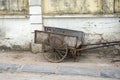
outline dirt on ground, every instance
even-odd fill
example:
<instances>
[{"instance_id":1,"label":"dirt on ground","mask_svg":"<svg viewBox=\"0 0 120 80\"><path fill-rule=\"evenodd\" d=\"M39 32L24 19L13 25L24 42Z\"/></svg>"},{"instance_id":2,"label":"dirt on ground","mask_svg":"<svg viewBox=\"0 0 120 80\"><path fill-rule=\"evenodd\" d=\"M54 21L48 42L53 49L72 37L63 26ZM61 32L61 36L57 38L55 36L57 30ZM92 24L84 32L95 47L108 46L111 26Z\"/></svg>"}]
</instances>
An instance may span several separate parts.
<instances>
[{"instance_id":1,"label":"dirt on ground","mask_svg":"<svg viewBox=\"0 0 120 80\"><path fill-rule=\"evenodd\" d=\"M114 60L110 57L108 57L108 58L104 56L103 55L102 51L101 53L85 52L81 54L83 55L79 56L78 61L74 62L74 59L71 57L67 57L63 62L59 63L51 63L44 59L43 54L44 53L37 53L35 54L29 51L0 51L0 63L5 63L20 64L45 64L58 65L73 66L88 67L94 67L109 68L120 68L120 63L119 61L117 62L111 62L111 60ZM120 59L119 57L120 57L119 55L118 58L119 59Z\"/></svg>"}]
</instances>

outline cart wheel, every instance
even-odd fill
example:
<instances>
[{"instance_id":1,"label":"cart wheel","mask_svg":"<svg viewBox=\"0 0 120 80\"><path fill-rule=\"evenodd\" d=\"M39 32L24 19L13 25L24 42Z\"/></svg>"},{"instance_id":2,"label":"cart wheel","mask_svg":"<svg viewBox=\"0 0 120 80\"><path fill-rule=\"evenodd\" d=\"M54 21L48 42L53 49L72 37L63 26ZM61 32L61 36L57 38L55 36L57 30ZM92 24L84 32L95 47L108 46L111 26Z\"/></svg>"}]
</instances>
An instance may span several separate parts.
<instances>
[{"instance_id":1,"label":"cart wheel","mask_svg":"<svg viewBox=\"0 0 120 80\"><path fill-rule=\"evenodd\" d=\"M64 44L63 40L57 37L53 36L52 35L49 39L45 40L43 45L44 53L43 54L44 58L50 62L57 63L62 61L66 58L68 51L67 46L68 45Z\"/></svg>"}]
</instances>

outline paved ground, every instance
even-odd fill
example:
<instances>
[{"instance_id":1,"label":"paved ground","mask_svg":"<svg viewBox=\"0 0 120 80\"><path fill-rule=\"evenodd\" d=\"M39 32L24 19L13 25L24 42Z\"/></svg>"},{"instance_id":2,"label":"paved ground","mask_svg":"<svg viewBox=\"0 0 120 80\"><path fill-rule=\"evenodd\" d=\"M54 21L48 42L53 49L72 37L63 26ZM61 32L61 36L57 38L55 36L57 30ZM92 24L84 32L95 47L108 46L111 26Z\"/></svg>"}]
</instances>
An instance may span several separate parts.
<instances>
[{"instance_id":1,"label":"paved ground","mask_svg":"<svg viewBox=\"0 0 120 80\"><path fill-rule=\"evenodd\" d=\"M51 63L46 61L43 57L42 53L39 53L35 54L28 51L16 51L4 52L0 51L0 63L5 63L20 64L45 64L56 65L69 66L73 66L80 67L78 66L83 67L93 67L97 68L95 67L106 68L118 68L119 70L120 66L120 62L112 63L111 64L111 60L104 57L102 57L98 54L83 54L80 58L79 56L79 61L77 62L73 62L75 61L71 58L72 59L66 59L61 63Z\"/></svg>"},{"instance_id":2,"label":"paved ground","mask_svg":"<svg viewBox=\"0 0 120 80\"><path fill-rule=\"evenodd\" d=\"M6 52L2 51L1 53L0 51L0 72L6 71L15 72L27 72L44 73L60 74L69 75L79 75L90 76L94 76L114 78L120 78L120 62L112 63L111 64L111 60L108 58L106 58L97 54L82 54L82 56L80 57L78 62L74 62L73 59L66 59L61 63L52 63L48 62L43 58L42 53L34 54L30 52L26 51L14 51Z\"/></svg>"},{"instance_id":3,"label":"paved ground","mask_svg":"<svg viewBox=\"0 0 120 80\"><path fill-rule=\"evenodd\" d=\"M118 80L120 79L107 78L93 77L86 76L82 76L68 75L62 75L48 74L42 74L28 73L17 73L3 72L4 73L0 73L0 80Z\"/></svg>"}]
</instances>

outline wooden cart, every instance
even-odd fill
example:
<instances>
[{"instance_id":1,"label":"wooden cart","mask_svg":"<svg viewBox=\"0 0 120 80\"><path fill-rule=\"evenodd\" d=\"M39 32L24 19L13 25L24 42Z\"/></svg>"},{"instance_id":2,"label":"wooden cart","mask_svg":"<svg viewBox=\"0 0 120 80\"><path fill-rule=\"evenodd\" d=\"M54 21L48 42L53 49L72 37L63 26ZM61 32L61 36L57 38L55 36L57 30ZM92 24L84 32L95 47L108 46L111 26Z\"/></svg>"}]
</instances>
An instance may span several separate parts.
<instances>
[{"instance_id":1,"label":"wooden cart","mask_svg":"<svg viewBox=\"0 0 120 80\"><path fill-rule=\"evenodd\" d=\"M51 62L60 62L64 60L68 54L68 53L72 54L72 55L75 60L78 54L76 53L84 50L93 49L94 49L102 47L111 46L117 45L120 44L120 41L109 42L105 43L91 44L87 45L83 45L83 43L82 39L79 39L78 36L74 36L63 34L55 33L53 32L39 31L36 30L35 33L35 43L39 44L43 44L43 55L45 59ZM90 46L91 47L86 47L86 46Z\"/></svg>"}]
</instances>

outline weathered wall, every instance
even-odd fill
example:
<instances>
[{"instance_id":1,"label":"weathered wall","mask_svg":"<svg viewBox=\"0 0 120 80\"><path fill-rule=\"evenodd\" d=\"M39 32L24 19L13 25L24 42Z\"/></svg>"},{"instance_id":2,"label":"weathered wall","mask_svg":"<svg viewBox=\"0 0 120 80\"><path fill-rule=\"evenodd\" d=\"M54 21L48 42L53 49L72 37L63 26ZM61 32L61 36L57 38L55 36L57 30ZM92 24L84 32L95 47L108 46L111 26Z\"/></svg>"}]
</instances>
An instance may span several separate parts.
<instances>
[{"instance_id":1,"label":"weathered wall","mask_svg":"<svg viewBox=\"0 0 120 80\"><path fill-rule=\"evenodd\" d=\"M29 14L27 15L0 15L0 49L4 50L8 49L19 50L31 50L31 48L33 52L37 52L42 50L39 49L41 49L41 45L34 44L34 30L42 30L42 24L41 9L41 0L29 0Z\"/></svg>"},{"instance_id":2,"label":"weathered wall","mask_svg":"<svg viewBox=\"0 0 120 80\"><path fill-rule=\"evenodd\" d=\"M41 48L42 50L42 45L38 44L35 44L34 41L34 30L43 30L42 17L42 11L41 4L41 0L29 0L30 4L30 21L32 30L31 28L32 32L31 30L31 48L32 52L37 53L37 52L41 52L42 51Z\"/></svg>"},{"instance_id":3,"label":"weathered wall","mask_svg":"<svg viewBox=\"0 0 120 80\"><path fill-rule=\"evenodd\" d=\"M42 23L42 17L41 4L41 0L29 0L29 15L26 16L22 15L23 16L17 15L12 15L14 16L8 15L0 15L0 49L8 49L25 50L31 50L34 52L42 51L41 50L41 45L35 44L34 41L34 30L43 30ZM120 15L115 16L117 17L112 16L106 15L101 17L100 15L93 15L87 16L83 15L79 16L73 14L71 15L64 16L60 15L56 15L59 17L51 16L44 17L44 25L56 27L69 29L82 31L86 33L86 43L93 43L97 42L106 41L120 40L120 18L118 18ZM116 8L116 12L120 11L118 9L118 8ZM51 10L48 4L48 9ZM68 2L70 1L68 0L63 0ZM64 8L67 9L69 12L69 9L68 8ZM75 5L71 5L71 7L73 6ZM97 11L94 11L92 12L96 12ZM110 16L108 17L105 16ZM70 0L72 1L74 0ZM117 2L116 4L118 4ZM95 4L94 6L96 6ZM92 5L91 6L92 8ZM83 11L84 13L84 10Z\"/></svg>"},{"instance_id":4,"label":"weathered wall","mask_svg":"<svg viewBox=\"0 0 120 80\"><path fill-rule=\"evenodd\" d=\"M29 6L28 2L29 4L28 0L0 0L0 15L3 14L1 15L6 14L22 14L20 15L28 14L29 10Z\"/></svg>"},{"instance_id":5,"label":"weathered wall","mask_svg":"<svg viewBox=\"0 0 120 80\"><path fill-rule=\"evenodd\" d=\"M70 29L75 30L82 31L86 33L86 39L85 43L93 43L107 41L115 41L120 40L120 17L120 11L119 6L120 0L43 0L43 2L44 24L47 26L62 28Z\"/></svg>"},{"instance_id":6,"label":"weathered wall","mask_svg":"<svg viewBox=\"0 0 120 80\"><path fill-rule=\"evenodd\" d=\"M82 31L86 33L85 42L86 43L93 43L107 41L115 41L120 40L120 21L119 23L120 18L113 18L115 17L111 18L105 17L104 18L98 17L75 17L77 18L73 17L55 17L57 18L53 17L45 17L44 22L46 26L48 26L62 28L70 29L75 30Z\"/></svg>"},{"instance_id":7,"label":"weathered wall","mask_svg":"<svg viewBox=\"0 0 120 80\"><path fill-rule=\"evenodd\" d=\"M58 15L69 14L92 14L90 13L95 14L100 14L105 13L109 14L116 13L120 12L119 3L120 5L120 0L43 0L43 5L44 9L43 11L45 15L56 15L60 14Z\"/></svg>"},{"instance_id":8,"label":"weathered wall","mask_svg":"<svg viewBox=\"0 0 120 80\"><path fill-rule=\"evenodd\" d=\"M6 48L4 49L13 49L22 50L20 49L25 50L29 50L30 42L30 38L31 40L30 34L31 28L29 23L29 19L5 19L1 18L0 21L0 35L1 33L0 38L0 48L2 49Z\"/></svg>"}]
</instances>

